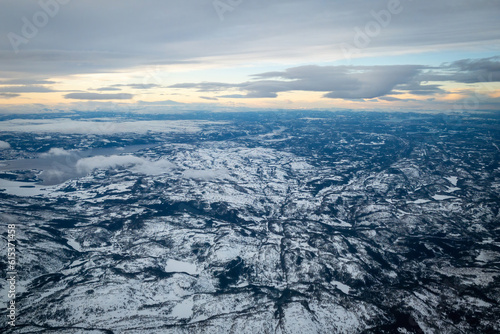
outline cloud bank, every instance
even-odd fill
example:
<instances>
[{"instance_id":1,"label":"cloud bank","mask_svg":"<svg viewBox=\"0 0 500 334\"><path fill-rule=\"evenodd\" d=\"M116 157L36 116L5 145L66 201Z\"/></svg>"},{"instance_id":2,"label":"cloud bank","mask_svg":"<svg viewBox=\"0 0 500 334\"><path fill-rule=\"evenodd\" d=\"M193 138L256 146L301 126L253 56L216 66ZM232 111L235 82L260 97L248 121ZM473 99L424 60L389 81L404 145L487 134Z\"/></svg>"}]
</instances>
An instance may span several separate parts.
<instances>
[{"instance_id":1,"label":"cloud bank","mask_svg":"<svg viewBox=\"0 0 500 334\"><path fill-rule=\"evenodd\" d=\"M128 168L133 171L138 173L150 175L158 175L167 172L176 166L169 161L165 159L154 161L130 155L113 155L111 156L97 156L80 159L76 164L76 168L79 173L86 174L96 169L124 168Z\"/></svg>"},{"instance_id":2,"label":"cloud bank","mask_svg":"<svg viewBox=\"0 0 500 334\"><path fill-rule=\"evenodd\" d=\"M235 84L219 82L183 83L169 86L173 88L193 89L199 92L219 92L227 90L236 90L242 93L217 96L221 98L276 98L282 92L300 91L323 92L323 97L335 99L371 99L393 94L433 95L446 92L442 88L443 83L452 81L462 83L500 82L500 57L492 57L490 58L473 60L467 59L436 67L417 65L356 66L322 66L312 65L289 68L283 71L267 72L253 75L254 80Z\"/></svg>"},{"instance_id":3,"label":"cloud bank","mask_svg":"<svg viewBox=\"0 0 500 334\"><path fill-rule=\"evenodd\" d=\"M41 81L55 76L86 73L101 73L147 65L196 64L209 58L230 60L242 64L247 64L249 59L261 61L269 60L294 59L300 61L313 55L318 59L333 60L344 59L339 45L352 42L357 28L364 30L367 23L374 20L372 13L387 9L388 0L371 0L334 1L316 0L303 1L291 0L261 0L245 1L224 14L222 21L212 1L201 0L183 1L167 0L163 1L145 0L111 1L72 1L60 6L56 15L33 36L23 37L23 17L32 22L33 15L43 10L38 1L3 0L2 7L8 9L0 11L0 33L3 37L13 32L28 41L18 45L19 53L14 52L10 38L0 38L0 71L6 79L15 79L23 75ZM401 12L386 25L363 52L392 55L395 51L418 52L425 50L475 49L479 45L498 45L500 26L500 7L496 1L483 0L473 1L444 0L440 1L420 1L400 0Z\"/></svg>"},{"instance_id":4,"label":"cloud bank","mask_svg":"<svg viewBox=\"0 0 500 334\"><path fill-rule=\"evenodd\" d=\"M64 118L44 119L15 119L0 122L0 131L11 132L57 133L78 134L99 134L103 135L121 133L145 133L150 132L173 133L195 133L201 131L204 126L226 124L226 122L216 122L200 120L180 120L158 121L93 121L94 120L85 121L73 120Z\"/></svg>"},{"instance_id":5,"label":"cloud bank","mask_svg":"<svg viewBox=\"0 0 500 334\"><path fill-rule=\"evenodd\" d=\"M40 157L45 157L64 156L68 156L72 154L74 152L66 150L62 148L51 148L48 152L40 154Z\"/></svg>"},{"instance_id":6,"label":"cloud bank","mask_svg":"<svg viewBox=\"0 0 500 334\"><path fill-rule=\"evenodd\" d=\"M88 100L128 100L133 98L132 94L125 93L113 94L112 94L90 93L71 93L64 96L67 99Z\"/></svg>"}]
</instances>

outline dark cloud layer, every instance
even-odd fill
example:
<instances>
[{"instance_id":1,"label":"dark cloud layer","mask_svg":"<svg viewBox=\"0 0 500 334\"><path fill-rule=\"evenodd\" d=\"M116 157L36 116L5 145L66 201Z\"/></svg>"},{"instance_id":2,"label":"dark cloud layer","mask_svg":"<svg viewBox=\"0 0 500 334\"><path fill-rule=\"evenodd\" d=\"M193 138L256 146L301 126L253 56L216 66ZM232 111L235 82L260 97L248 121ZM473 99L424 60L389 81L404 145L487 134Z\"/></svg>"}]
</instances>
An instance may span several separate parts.
<instances>
[{"instance_id":1,"label":"dark cloud layer","mask_svg":"<svg viewBox=\"0 0 500 334\"><path fill-rule=\"evenodd\" d=\"M134 89L139 90L144 90L156 88L160 87L160 85L156 84L117 84L109 86L97 88L96 91L121 91L122 87Z\"/></svg>"},{"instance_id":2,"label":"dark cloud layer","mask_svg":"<svg viewBox=\"0 0 500 334\"><path fill-rule=\"evenodd\" d=\"M67 99L88 100L125 100L132 99L134 95L125 93L115 94L110 94L88 93L70 93L63 96Z\"/></svg>"},{"instance_id":3,"label":"dark cloud layer","mask_svg":"<svg viewBox=\"0 0 500 334\"><path fill-rule=\"evenodd\" d=\"M120 88L112 87L102 87L94 90L99 91L121 91L121 89Z\"/></svg>"},{"instance_id":4,"label":"dark cloud layer","mask_svg":"<svg viewBox=\"0 0 500 334\"><path fill-rule=\"evenodd\" d=\"M500 58L487 58L489 59L465 60L457 61L451 64L444 64L440 67L429 67L417 65L357 66L303 66L290 68L284 71L267 72L253 75L256 80L234 84L215 82L189 83L183 83L170 86L170 88L195 89L199 92L217 92L231 90L236 90L234 94L221 95L220 98L276 98L280 92L297 91L325 92L324 97L352 100L361 99L370 99L392 94L409 93L415 95L434 95L440 93L445 93L440 82L453 81L465 83L471 83L499 81ZM427 81L438 82L431 84Z\"/></svg>"},{"instance_id":5,"label":"dark cloud layer","mask_svg":"<svg viewBox=\"0 0 500 334\"><path fill-rule=\"evenodd\" d=\"M31 85L21 85L19 86L0 86L0 92L19 93L42 93L53 92L55 91L45 86Z\"/></svg>"},{"instance_id":6,"label":"dark cloud layer","mask_svg":"<svg viewBox=\"0 0 500 334\"><path fill-rule=\"evenodd\" d=\"M151 89L160 87L160 85L156 84L144 84L134 83L132 84L117 84L110 86L113 87L126 87L134 89Z\"/></svg>"},{"instance_id":7,"label":"dark cloud layer","mask_svg":"<svg viewBox=\"0 0 500 334\"><path fill-rule=\"evenodd\" d=\"M244 1L232 10L224 13L221 19L211 0L176 1L172 0L158 1L154 0L64 1L50 10L47 22L40 21L33 27L36 14L47 12L40 3L54 3L58 0L25 1L3 0L0 15L0 74L5 78L29 77L37 81L60 75L87 73L104 73L138 66L197 63L208 57L223 57L244 63L248 57L254 60L279 59L283 57L295 57L298 61L316 53L319 48L325 51L325 58L338 59L342 43L353 44L356 28L364 30L368 23L374 21L373 14L387 9L388 0L327 1L323 0L260 0ZM478 45L498 45L500 26L500 7L497 1L480 0L470 1L445 0L439 1L419 1L401 0L400 10L376 36L371 37L365 51L374 51L392 54L397 51L418 52L424 49L471 49ZM381 93L362 89L352 96L377 95ZM463 68L481 67L476 63L454 64ZM393 82L389 80L384 84L390 86Z\"/></svg>"},{"instance_id":8,"label":"dark cloud layer","mask_svg":"<svg viewBox=\"0 0 500 334\"><path fill-rule=\"evenodd\" d=\"M0 93L0 99L7 99L16 97L20 96L20 94L14 93Z\"/></svg>"},{"instance_id":9,"label":"dark cloud layer","mask_svg":"<svg viewBox=\"0 0 500 334\"><path fill-rule=\"evenodd\" d=\"M385 95L391 93L396 86L410 82L419 72L421 66L406 65L408 66L350 66L305 66L290 68L282 72L267 72L254 75L255 78L262 79L238 84L216 83L187 83L174 85L170 88L194 88L201 92L215 92L230 89L235 89L246 92L246 94L234 94L219 96L227 98L275 98L280 92L293 91L325 92L324 97L347 99L367 99Z\"/></svg>"},{"instance_id":10,"label":"dark cloud layer","mask_svg":"<svg viewBox=\"0 0 500 334\"><path fill-rule=\"evenodd\" d=\"M42 80L22 79L21 79L12 79L8 80L0 81L0 85L43 85L53 84L57 83L54 81Z\"/></svg>"},{"instance_id":11,"label":"dark cloud layer","mask_svg":"<svg viewBox=\"0 0 500 334\"><path fill-rule=\"evenodd\" d=\"M500 82L500 56L494 57L480 59L466 59L455 61L449 64L445 64L440 68L442 73L436 73L432 72L421 76L422 80L431 81L450 81L462 83L496 82Z\"/></svg>"}]
</instances>

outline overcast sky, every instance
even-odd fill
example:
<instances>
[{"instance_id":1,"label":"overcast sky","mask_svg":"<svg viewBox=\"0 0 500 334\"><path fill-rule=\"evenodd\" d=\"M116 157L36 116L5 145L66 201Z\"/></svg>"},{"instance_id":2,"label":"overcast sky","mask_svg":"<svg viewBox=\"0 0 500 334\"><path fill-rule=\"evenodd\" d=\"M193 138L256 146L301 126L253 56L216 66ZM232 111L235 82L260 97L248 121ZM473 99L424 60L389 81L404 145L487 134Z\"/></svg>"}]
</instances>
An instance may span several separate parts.
<instances>
[{"instance_id":1,"label":"overcast sky","mask_svg":"<svg viewBox=\"0 0 500 334\"><path fill-rule=\"evenodd\" d=\"M347 1L325 0L110 0L105 1L87 0L2 0L0 6L0 111L87 109L162 110L204 108L324 108L438 110L472 111L478 109L498 109L500 100L500 2L496 0L384 0Z\"/></svg>"}]
</instances>

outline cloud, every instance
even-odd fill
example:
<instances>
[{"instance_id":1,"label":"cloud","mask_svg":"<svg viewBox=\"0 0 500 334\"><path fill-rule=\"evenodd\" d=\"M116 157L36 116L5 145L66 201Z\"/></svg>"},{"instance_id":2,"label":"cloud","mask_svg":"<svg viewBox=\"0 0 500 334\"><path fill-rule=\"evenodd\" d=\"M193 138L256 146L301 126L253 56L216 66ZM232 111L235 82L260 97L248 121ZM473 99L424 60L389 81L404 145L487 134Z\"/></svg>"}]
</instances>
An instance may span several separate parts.
<instances>
[{"instance_id":1,"label":"cloud","mask_svg":"<svg viewBox=\"0 0 500 334\"><path fill-rule=\"evenodd\" d=\"M181 106L185 104L183 103L171 100L164 100L162 101L138 101L138 104L144 106Z\"/></svg>"},{"instance_id":2,"label":"cloud","mask_svg":"<svg viewBox=\"0 0 500 334\"><path fill-rule=\"evenodd\" d=\"M456 111L464 111L471 112L476 111L479 109L491 109L492 107L499 111L500 105L500 97L493 97L487 94L484 94L477 91L471 90L463 90L455 92L463 96L454 102L453 109Z\"/></svg>"},{"instance_id":3,"label":"cloud","mask_svg":"<svg viewBox=\"0 0 500 334\"><path fill-rule=\"evenodd\" d=\"M132 99L134 95L126 93L112 94L89 93L88 93L70 93L63 96L67 99L89 100L118 100L116 99L123 100Z\"/></svg>"},{"instance_id":4,"label":"cloud","mask_svg":"<svg viewBox=\"0 0 500 334\"><path fill-rule=\"evenodd\" d=\"M20 86L0 86L0 92L15 93L41 93L54 92L56 91L44 86L32 85L22 85Z\"/></svg>"},{"instance_id":5,"label":"cloud","mask_svg":"<svg viewBox=\"0 0 500 334\"><path fill-rule=\"evenodd\" d=\"M105 169L121 167L127 167L131 165L139 164L144 162L144 159L134 156L122 156L114 155L112 156L97 156L86 158L81 159L77 161L76 167L78 172L85 173L91 172L95 169Z\"/></svg>"},{"instance_id":6,"label":"cloud","mask_svg":"<svg viewBox=\"0 0 500 334\"><path fill-rule=\"evenodd\" d=\"M0 81L0 85L41 85L54 84L57 82L48 80L25 79L12 79L8 80Z\"/></svg>"},{"instance_id":7,"label":"cloud","mask_svg":"<svg viewBox=\"0 0 500 334\"><path fill-rule=\"evenodd\" d=\"M0 131L47 133L87 134L96 134L141 133L155 132L164 133L195 133L201 131L204 127L209 126L227 124L227 122L215 122L200 120L178 120L156 121L127 121L123 122L115 121L82 121L60 118L52 119L18 119L8 120L0 122Z\"/></svg>"},{"instance_id":8,"label":"cloud","mask_svg":"<svg viewBox=\"0 0 500 334\"><path fill-rule=\"evenodd\" d=\"M117 84L112 86L115 87L128 87L134 89L150 89L160 87L160 85L156 84L139 84L135 83L137 84Z\"/></svg>"},{"instance_id":9,"label":"cloud","mask_svg":"<svg viewBox=\"0 0 500 334\"><path fill-rule=\"evenodd\" d=\"M0 98L7 99L16 97L20 96L20 94L14 93L0 93Z\"/></svg>"},{"instance_id":10,"label":"cloud","mask_svg":"<svg viewBox=\"0 0 500 334\"><path fill-rule=\"evenodd\" d=\"M142 163L136 164L132 170L139 173L149 175L159 175L167 172L172 169L176 167L173 163L165 159L159 159L161 160L153 161L146 160Z\"/></svg>"},{"instance_id":11,"label":"cloud","mask_svg":"<svg viewBox=\"0 0 500 334\"><path fill-rule=\"evenodd\" d=\"M415 99L402 99L389 96L385 96L383 97L379 97L378 100L381 100L391 102L396 102L394 101L403 102L412 102L417 100Z\"/></svg>"},{"instance_id":12,"label":"cloud","mask_svg":"<svg viewBox=\"0 0 500 334\"><path fill-rule=\"evenodd\" d=\"M71 151L66 150L62 148L51 148L48 152L40 154L41 157L61 156L68 156L74 153Z\"/></svg>"},{"instance_id":13,"label":"cloud","mask_svg":"<svg viewBox=\"0 0 500 334\"><path fill-rule=\"evenodd\" d=\"M461 60L435 67L420 65L351 66L321 66L313 65L294 67L281 71L266 72L252 75L255 80L238 83L209 82L193 83L182 83L168 86L172 88L194 89L199 92L209 92L238 91L232 94L225 94L217 97L222 98L276 98L280 92L303 91L322 92L324 97L335 99L356 100L371 99L396 94L407 94L427 96L447 93L444 88L444 82L453 81L463 83L477 83L496 82L500 81L500 56L499 57L472 60L468 59Z\"/></svg>"},{"instance_id":14,"label":"cloud","mask_svg":"<svg viewBox=\"0 0 500 334\"><path fill-rule=\"evenodd\" d=\"M99 91L121 91L121 89L120 88L112 87L102 87L94 90Z\"/></svg>"},{"instance_id":15,"label":"cloud","mask_svg":"<svg viewBox=\"0 0 500 334\"><path fill-rule=\"evenodd\" d=\"M150 175L158 175L167 172L176 166L174 164L164 159L153 161L139 157L130 155L113 155L111 156L97 156L80 159L76 164L76 168L79 173L88 173L96 169L124 168L128 168L133 171L138 173Z\"/></svg>"},{"instance_id":16,"label":"cloud","mask_svg":"<svg viewBox=\"0 0 500 334\"><path fill-rule=\"evenodd\" d=\"M132 89L143 90L157 88L161 86L157 84L116 84L114 85L113 85L96 89L94 90L101 91L121 91L122 89L118 87L127 87Z\"/></svg>"},{"instance_id":17,"label":"cloud","mask_svg":"<svg viewBox=\"0 0 500 334\"><path fill-rule=\"evenodd\" d=\"M387 8L387 0L324 1L260 0L247 1L225 13L224 22L220 20L212 1L201 0L185 1L167 1L137 0L104 2L95 0L69 2L61 6L57 15L32 38L19 46L19 53L15 54L9 38L0 38L0 71L9 75L46 78L81 73L102 73L141 66L171 64L192 64L217 58L247 64L251 61L294 59L299 62L313 56L324 61L344 59L339 47L343 43L352 43L356 27L363 29L367 23L374 20L371 11L377 12ZM440 1L401 1L402 12L383 28L378 36L372 37L369 47L362 52L392 55L402 50L413 53L429 50L478 50L480 45L497 45L499 40L500 22L500 7L496 1L467 1L444 0ZM0 35L6 36L11 32L22 36L23 17L32 18L34 14L42 10L38 1L3 0L0 15Z\"/></svg>"},{"instance_id":18,"label":"cloud","mask_svg":"<svg viewBox=\"0 0 500 334\"><path fill-rule=\"evenodd\" d=\"M252 97L247 94L248 95L238 94L229 94L227 95L222 95L218 97L221 98L247 98ZM274 96L268 96L271 97L277 97L277 94L274 94Z\"/></svg>"},{"instance_id":19,"label":"cloud","mask_svg":"<svg viewBox=\"0 0 500 334\"><path fill-rule=\"evenodd\" d=\"M401 84L395 87L395 90L400 91L404 91L405 93L409 93L415 95L432 95L446 92L441 87L441 85L433 84L427 84L423 85L421 77L417 76L414 81L408 82L410 83ZM395 93L397 92L392 92Z\"/></svg>"},{"instance_id":20,"label":"cloud","mask_svg":"<svg viewBox=\"0 0 500 334\"><path fill-rule=\"evenodd\" d=\"M424 66L406 65L384 66L322 66L310 65L290 68L280 72L268 72L253 75L257 80L234 84L212 82L176 84L169 87L174 88L193 88L205 92L210 92L234 89L247 92L244 94L233 94L218 96L222 98L276 98L280 92L295 91L302 91L325 92L324 97L346 99L368 99L390 94L397 85L410 83Z\"/></svg>"},{"instance_id":21,"label":"cloud","mask_svg":"<svg viewBox=\"0 0 500 334\"><path fill-rule=\"evenodd\" d=\"M440 71L432 71L421 75L421 79L427 81L452 81L462 83L475 83L496 82L500 82L500 56L478 59L466 59L458 60L448 64L444 64L439 67Z\"/></svg>"},{"instance_id":22,"label":"cloud","mask_svg":"<svg viewBox=\"0 0 500 334\"><path fill-rule=\"evenodd\" d=\"M200 96L200 98L207 100L211 100L216 101L219 99L214 97Z\"/></svg>"},{"instance_id":23,"label":"cloud","mask_svg":"<svg viewBox=\"0 0 500 334\"><path fill-rule=\"evenodd\" d=\"M200 83L185 83L175 84L168 87L171 88L184 88L191 89L195 88L198 89L198 92L218 92L227 89L229 89L237 87L241 87L243 85L225 83L215 82L204 82Z\"/></svg>"},{"instance_id":24,"label":"cloud","mask_svg":"<svg viewBox=\"0 0 500 334\"><path fill-rule=\"evenodd\" d=\"M0 139L0 150L9 149L11 148L11 146L8 142L2 141Z\"/></svg>"}]
</instances>

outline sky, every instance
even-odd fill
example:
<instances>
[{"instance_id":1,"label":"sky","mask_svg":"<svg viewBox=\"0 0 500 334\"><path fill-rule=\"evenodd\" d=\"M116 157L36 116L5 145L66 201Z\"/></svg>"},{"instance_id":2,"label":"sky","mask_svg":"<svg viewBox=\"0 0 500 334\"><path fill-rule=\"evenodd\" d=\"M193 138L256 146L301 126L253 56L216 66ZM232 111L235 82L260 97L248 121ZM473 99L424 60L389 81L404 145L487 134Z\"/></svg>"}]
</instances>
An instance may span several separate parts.
<instances>
[{"instance_id":1,"label":"sky","mask_svg":"<svg viewBox=\"0 0 500 334\"><path fill-rule=\"evenodd\" d=\"M500 109L500 1L496 0L351 0L347 1L327 0L84 0L1 0L0 9L0 113L111 110L129 112L169 112L183 110L329 109L465 112Z\"/></svg>"}]
</instances>

